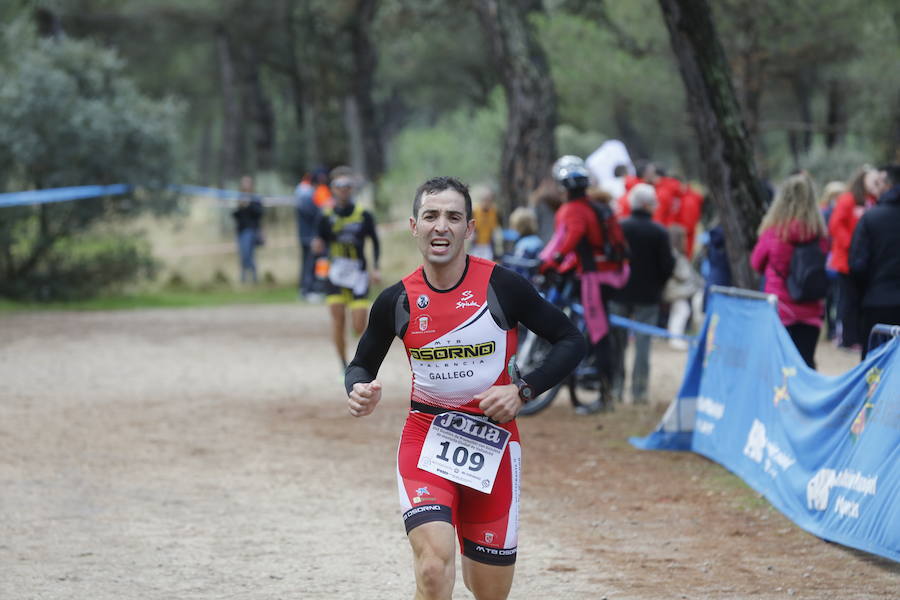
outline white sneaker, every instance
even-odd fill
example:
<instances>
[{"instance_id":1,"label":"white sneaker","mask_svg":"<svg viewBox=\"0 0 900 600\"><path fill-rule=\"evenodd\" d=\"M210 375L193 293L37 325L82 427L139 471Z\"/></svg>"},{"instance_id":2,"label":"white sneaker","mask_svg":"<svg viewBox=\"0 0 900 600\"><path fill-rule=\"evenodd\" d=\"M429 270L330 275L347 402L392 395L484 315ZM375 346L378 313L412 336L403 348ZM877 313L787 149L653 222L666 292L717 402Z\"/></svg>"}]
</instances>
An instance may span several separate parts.
<instances>
[{"instance_id":1,"label":"white sneaker","mask_svg":"<svg viewBox=\"0 0 900 600\"><path fill-rule=\"evenodd\" d=\"M687 351L689 348L689 344L686 340L682 339L674 338L669 338L669 344L670 348L680 351Z\"/></svg>"}]
</instances>

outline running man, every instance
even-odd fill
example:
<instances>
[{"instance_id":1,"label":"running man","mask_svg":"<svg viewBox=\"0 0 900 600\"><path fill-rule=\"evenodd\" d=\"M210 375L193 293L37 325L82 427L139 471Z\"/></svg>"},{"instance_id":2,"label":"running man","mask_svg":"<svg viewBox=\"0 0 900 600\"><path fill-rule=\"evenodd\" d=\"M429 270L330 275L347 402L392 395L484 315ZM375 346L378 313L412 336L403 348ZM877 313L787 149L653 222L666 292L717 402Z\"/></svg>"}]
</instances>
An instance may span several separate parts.
<instances>
[{"instance_id":1,"label":"running man","mask_svg":"<svg viewBox=\"0 0 900 600\"><path fill-rule=\"evenodd\" d=\"M313 243L313 250L318 254L328 251L330 263L326 293L326 300L331 316L333 341L343 368L347 367L345 331L348 306L355 335L361 335L366 326L369 303L369 285L380 281L378 266L380 255L380 246L373 215L352 200L356 184L356 176L350 167L340 166L331 171L331 186L334 203L333 208L326 208L319 222L318 237ZM368 269L364 248L366 237L371 240L373 256L372 269Z\"/></svg>"},{"instance_id":2,"label":"running man","mask_svg":"<svg viewBox=\"0 0 900 600\"><path fill-rule=\"evenodd\" d=\"M479 599L506 599L511 587L517 550L521 452L515 417L524 402L556 384L575 368L586 350L583 338L564 314L543 299L527 280L505 268L465 253L465 242L473 235L472 203L467 186L451 176L428 179L416 192L410 229L424 260L421 267L380 294L373 305L371 319L345 376L349 413L357 418L371 414L382 397L382 383L375 377L395 335L403 340L413 374L411 407L398 447L398 488L405 526L414 556L416 599L451 599L455 579L455 552L457 540L462 553L462 572L466 587ZM544 363L521 377L514 365L518 322L554 344Z\"/></svg>"}]
</instances>

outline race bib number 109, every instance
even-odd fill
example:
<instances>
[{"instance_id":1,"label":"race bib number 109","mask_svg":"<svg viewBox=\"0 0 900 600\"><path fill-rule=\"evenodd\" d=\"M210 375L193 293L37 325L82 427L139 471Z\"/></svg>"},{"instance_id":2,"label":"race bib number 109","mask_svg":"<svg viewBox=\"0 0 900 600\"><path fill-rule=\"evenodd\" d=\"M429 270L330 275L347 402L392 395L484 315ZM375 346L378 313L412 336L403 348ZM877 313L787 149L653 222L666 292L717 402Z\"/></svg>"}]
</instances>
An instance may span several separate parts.
<instances>
[{"instance_id":1,"label":"race bib number 109","mask_svg":"<svg viewBox=\"0 0 900 600\"><path fill-rule=\"evenodd\" d=\"M419 458L418 467L449 480L486 493L491 492L502 457L511 434L507 431L483 420L462 413L448 412L436 416L429 429Z\"/></svg>"}]
</instances>

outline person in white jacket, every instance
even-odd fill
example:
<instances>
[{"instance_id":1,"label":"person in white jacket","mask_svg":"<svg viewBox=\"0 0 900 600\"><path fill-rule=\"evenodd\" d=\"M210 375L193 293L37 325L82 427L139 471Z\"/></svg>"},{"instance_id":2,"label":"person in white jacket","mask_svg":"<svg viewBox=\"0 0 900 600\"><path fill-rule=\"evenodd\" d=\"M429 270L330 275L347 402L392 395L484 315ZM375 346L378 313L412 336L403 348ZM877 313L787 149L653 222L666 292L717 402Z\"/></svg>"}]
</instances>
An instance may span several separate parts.
<instances>
[{"instance_id":1,"label":"person in white jacket","mask_svg":"<svg viewBox=\"0 0 900 600\"><path fill-rule=\"evenodd\" d=\"M686 255L686 233L682 226L673 223L669 228L673 254L675 258L675 265L674 270L663 292L663 301L670 303L670 309L668 323L668 331L674 335L684 335L693 308L694 314L699 314L702 303L703 279L693 267ZM681 338L673 337L669 339L670 347L680 350L687 350L689 346L688 342Z\"/></svg>"}]
</instances>

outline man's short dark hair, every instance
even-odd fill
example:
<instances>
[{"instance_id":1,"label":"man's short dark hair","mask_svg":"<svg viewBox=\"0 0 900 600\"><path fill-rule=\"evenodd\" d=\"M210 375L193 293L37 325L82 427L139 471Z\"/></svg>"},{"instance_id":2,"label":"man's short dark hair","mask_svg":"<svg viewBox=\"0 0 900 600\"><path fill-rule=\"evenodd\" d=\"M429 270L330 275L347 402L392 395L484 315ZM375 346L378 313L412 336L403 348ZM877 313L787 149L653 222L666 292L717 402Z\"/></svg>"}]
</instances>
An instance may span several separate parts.
<instances>
[{"instance_id":1,"label":"man's short dark hair","mask_svg":"<svg viewBox=\"0 0 900 600\"><path fill-rule=\"evenodd\" d=\"M412 213L414 218L418 219L418 213L421 206L421 199L423 195L439 193L448 189L452 189L464 197L465 204L466 218L469 222L473 217L473 213L472 202L468 186L457 178L448 176L440 176L429 179L419 186L415 194Z\"/></svg>"}]
</instances>

